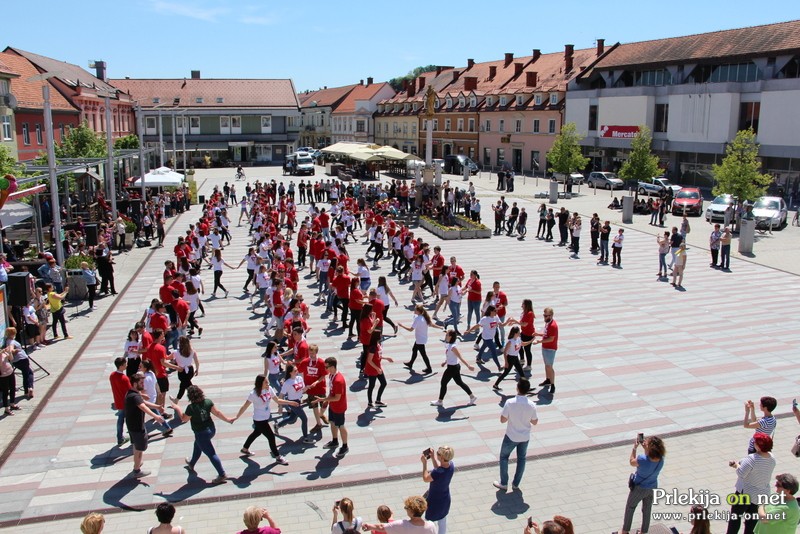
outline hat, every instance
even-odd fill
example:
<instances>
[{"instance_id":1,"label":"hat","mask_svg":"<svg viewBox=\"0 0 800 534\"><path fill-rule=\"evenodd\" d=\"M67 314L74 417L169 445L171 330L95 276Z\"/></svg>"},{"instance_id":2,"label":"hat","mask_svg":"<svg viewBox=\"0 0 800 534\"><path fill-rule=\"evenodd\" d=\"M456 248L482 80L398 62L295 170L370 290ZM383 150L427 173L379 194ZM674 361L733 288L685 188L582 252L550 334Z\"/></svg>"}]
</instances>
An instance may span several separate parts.
<instances>
[{"instance_id":1,"label":"hat","mask_svg":"<svg viewBox=\"0 0 800 534\"><path fill-rule=\"evenodd\" d=\"M44 256L44 258L48 260L53 259L53 255L50 253L45 253Z\"/></svg>"}]
</instances>

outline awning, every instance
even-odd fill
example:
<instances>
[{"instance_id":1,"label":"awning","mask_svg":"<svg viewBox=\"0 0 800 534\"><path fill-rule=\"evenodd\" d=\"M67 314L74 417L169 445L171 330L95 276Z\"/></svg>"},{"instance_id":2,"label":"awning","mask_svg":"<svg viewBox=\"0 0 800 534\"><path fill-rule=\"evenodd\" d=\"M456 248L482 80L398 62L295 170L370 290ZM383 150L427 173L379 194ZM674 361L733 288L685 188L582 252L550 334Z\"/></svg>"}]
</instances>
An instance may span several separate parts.
<instances>
[{"instance_id":1,"label":"awning","mask_svg":"<svg viewBox=\"0 0 800 534\"><path fill-rule=\"evenodd\" d=\"M8 200L0 211L0 223L5 228L18 224L32 217L33 217L33 208L30 206L22 202Z\"/></svg>"},{"instance_id":2,"label":"awning","mask_svg":"<svg viewBox=\"0 0 800 534\"><path fill-rule=\"evenodd\" d=\"M254 141L230 141L232 142L228 142L228 146L231 147L249 147L254 145Z\"/></svg>"},{"instance_id":3,"label":"awning","mask_svg":"<svg viewBox=\"0 0 800 534\"><path fill-rule=\"evenodd\" d=\"M367 153L371 153L380 146L368 143L348 142L339 142L324 148L320 151L324 153L331 154L348 155L360 152Z\"/></svg>"},{"instance_id":4,"label":"awning","mask_svg":"<svg viewBox=\"0 0 800 534\"><path fill-rule=\"evenodd\" d=\"M375 150L375 154L383 158L393 160L421 160L418 156L408 153L403 152L390 146L384 146Z\"/></svg>"},{"instance_id":5,"label":"awning","mask_svg":"<svg viewBox=\"0 0 800 534\"><path fill-rule=\"evenodd\" d=\"M186 152L207 151L227 151L229 147L228 142L202 142L200 143L191 143L193 144L186 143ZM176 149L170 148L163 150L166 152L183 152L182 145Z\"/></svg>"},{"instance_id":6,"label":"awning","mask_svg":"<svg viewBox=\"0 0 800 534\"><path fill-rule=\"evenodd\" d=\"M182 174L173 171L166 167L160 167L150 172L145 175L145 186L152 187L178 187L182 184L184 177ZM141 187L141 179L138 178L133 182L132 187Z\"/></svg>"},{"instance_id":7,"label":"awning","mask_svg":"<svg viewBox=\"0 0 800 534\"><path fill-rule=\"evenodd\" d=\"M369 152L356 152L349 155L349 157L358 161L366 162L377 161L382 161L383 159L382 157L376 154Z\"/></svg>"}]
</instances>

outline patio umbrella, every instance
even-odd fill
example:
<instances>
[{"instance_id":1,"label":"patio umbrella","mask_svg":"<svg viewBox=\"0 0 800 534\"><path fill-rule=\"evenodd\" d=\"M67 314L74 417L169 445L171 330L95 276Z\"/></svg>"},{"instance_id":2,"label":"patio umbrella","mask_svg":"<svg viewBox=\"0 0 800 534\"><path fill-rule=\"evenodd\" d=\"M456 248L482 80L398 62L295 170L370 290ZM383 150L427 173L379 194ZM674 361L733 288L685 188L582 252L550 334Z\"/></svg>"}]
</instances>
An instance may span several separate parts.
<instances>
[{"instance_id":1,"label":"patio umbrella","mask_svg":"<svg viewBox=\"0 0 800 534\"><path fill-rule=\"evenodd\" d=\"M327 154L334 154L348 156L351 154L359 152L372 152L380 146L366 143L348 142L339 142L324 148L320 151Z\"/></svg>"},{"instance_id":2,"label":"patio umbrella","mask_svg":"<svg viewBox=\"0 0 800 534\"><path fill-rule=\"evenodd\" d=\"M418 156L408 153L403 152L393 147L389 146L383 146L375 150L375 153L385 159L396 160L422 160Z\"/></svg>"},{"instance_id":3,"label":"patio umbrella","mask_svg":"<svg viewBox=\"0 0 800 534\"><path fill-rule=\"evenodd\" d=\"M358 161L364 162L381 161L384 159L382 156L372 152L366 152L362 151L360 152L356 152L349 154L349 157Z\"/></svg>"}]
</instances>

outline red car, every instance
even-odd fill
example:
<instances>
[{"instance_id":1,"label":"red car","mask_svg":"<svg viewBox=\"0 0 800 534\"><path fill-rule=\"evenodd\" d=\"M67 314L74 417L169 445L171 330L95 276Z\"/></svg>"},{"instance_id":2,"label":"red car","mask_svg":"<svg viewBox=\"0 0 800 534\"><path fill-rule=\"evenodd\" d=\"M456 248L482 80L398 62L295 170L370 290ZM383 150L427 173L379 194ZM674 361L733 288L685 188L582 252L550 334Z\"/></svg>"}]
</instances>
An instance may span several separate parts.
<instances>
[{"instance_id":1,"label":"red car","mask_svg":"<svg viewBox=\"0 0 800 534\"><path fill-rule=\"evenodd\" d=\"M703 198L698 188L691 188L683 187L676 195L672 204L672 213L678 215L692 215L701 216L703 211Z\"/></svg>"}]
</instances>

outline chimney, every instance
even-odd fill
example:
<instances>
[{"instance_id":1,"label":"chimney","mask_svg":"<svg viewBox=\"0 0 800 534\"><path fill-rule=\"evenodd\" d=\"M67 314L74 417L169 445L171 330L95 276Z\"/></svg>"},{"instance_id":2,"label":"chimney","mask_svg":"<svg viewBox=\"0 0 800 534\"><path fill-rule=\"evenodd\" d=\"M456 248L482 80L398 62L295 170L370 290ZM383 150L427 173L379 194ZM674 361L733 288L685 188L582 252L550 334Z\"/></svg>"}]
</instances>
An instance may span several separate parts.
<instances>
[{"instance_id":1,"label":"chimney","mask_svg":"<svg viewBox=\"0 0 800 534\"><path fill-rule=\"evenodd\" d=\"M471 69L474 65L474 59L471 59L471 58L467 60L467 69Z\"/></svg>"},{"instance_id":2,"label":"chimney","mask_svg":"<svg viewBox=\"0 0 800 534\"><path fill-rule=\"evenodd\" d=\"M514 64L514 76L517 77L522 73L523 69L523 64L519 62L515 63Z\"/></svg>"},{"instance_id":3,"label":"chimney","mask_svg":"<svg viewBox=\"0 0 800 534\"><path fill-rule=\"evenodd\" d=\"M420 77L418 78L419 84L419 92L421 93L423 89L425 86L426 81L424 77Z\"/></svg>"},{"instance_id":4,"label":"chimney","mask_svg":"<svg viewBox=\"0 0 800 534\"><path fill-rule=\"evenodd\" d=\"M362 78L359 83L359 85L363 86L364 85L364 81Z\"/></svg>"},{"instance_id":5,"label":"chimney","mask_svg":"<svg viewBox=\"0 0 800 534\"><path fill-rule=\"evenodd\" d=\"M540 49L533 49L533 53L532 62L534 62L540 58L541 57L541 53Z\"/></svg>"},{"instance_id":6,"label":"chimney","mask_svg":"<svg viewBox=\"0 0 800 534\"><path fill-rule=\"evenodd\" d=\"M489 79L492 80L494 79L496 75L497 67L493 65L489 67Z\"/></svg>"},{"instance_id":7,"label":"chimney","mask_svg":"<svg viewBox=\"0 0 800 534\"><path fill-rule=\"evenodd\" d=\"M442 66L437 66L436 69L436 74L437 76L441 74L442 70Z\"/></svg>"},{"instance_id":8,"label":"chimney","mask_svg":"<svg viewBox=\"0 0 800 534\"><path fill-rule=\"evenodd\" d=\"M412 81L412 82L407 84L407 86L406 93L409 98L414 96L416 91L415 92L416 86L416 82Z\"/></svg>"},{"instance_id":9,"label":"chimney","mask_svg":"<svg viewBox=\"0 0 800 534\"><path fill-rule=\"evenodd\" d=\"M323 86L323 89L326 90L327 90L327 86Z\"/></svg>"},{"instance_id":10,"label":"chimney","mask_svg":"<svg viewBox=\"0 0 800 534\"><path fill-rule=\"evenodd\" d=\"M477 77L465 77L464 82L464 90L468 92L469 91L473 91L477 89Z\"/></svg>"},{"instance_id":11,"label":"chimney","mask_svg":"<svg viewBox=\"0 0 800 534\"><path fill-rule=\"evenodd\" d=\"M505 53L504 66L504 68L509 66L508 65L513 61L513 53Z\"/></svg>"},{"instance_id":12,"label":"chimney","mask_svg":"<svg viewBox=\"0 0 800 534\"><path fill-rule=\"evenodd\" d=\"M372 77L368 77L367 80L367 84L368 86L373 84L373 79Z\"/></svg>"},{"instance_id":13,"label":"chimney","mask_svg":"<svg viewBox=\"0 0 800 534\"><path fill-rule=\"evenodd\" d=\"M460 75L460 72L456 70L454 70L452 74L453 74L452 82L455 83L458 79Z\"/></svg>"},{"instance_id":14,"label":"chimney","mask_svg":"<svg viewBox=\"0 0 800 534\"><path fill-rule=\"evenodd\" d=\"M408 81L407 79L403 79L402 84L402 90L405 91L408 89Z\"/></svg>"},{"instance_id":15,"label":"chimney","mask_svg":"<svg viewBox=\"0 0 800 534\"><path fill-rule=\"evenodd\" d=\"M536 72L530 72L530 71L526 73L526 87L530 87L533 88L537 86L538 82L538 73Z\"/></svg>"},{"instance_id":16,"label":"chimney","mask_svg":"<svg viewBox=\"0 0 800 534\"><path fill-rule=\"evenodd\" d=\"M565 44L565 72L567 73L571 71L573 67L573 59L574 45L570 44Z\"/></svg>"},{"instance_id":17,"label":"chimney","mask_svg":"<svg viewBox=\"0 0 800 534\"><path fill-rule=\"evenodd\" d=\"M199 70L192 70L191 73L191 79L195 80L199 80L201 78L201 74Z\"/></svg>"},{"instance_id":18,"label":"chimney","mask_svg":"<svg viewBox=\"0 0 800 534\"><path fill-rule=\"evenodd\" d=\"M104 82L107 81L106 66L107 66L105 61L96 61L95 63L96 77Z\"/></svg>"},{"instance_id":19,"label":"chimney","mask_svg":"<svg viewBox=\"0 0 800 534\"><path fill-rule=\"evenodd\" d=\"M604 39L597 39L597 57L601 56L604 52Z\"/></svg>"}]
</instances>

